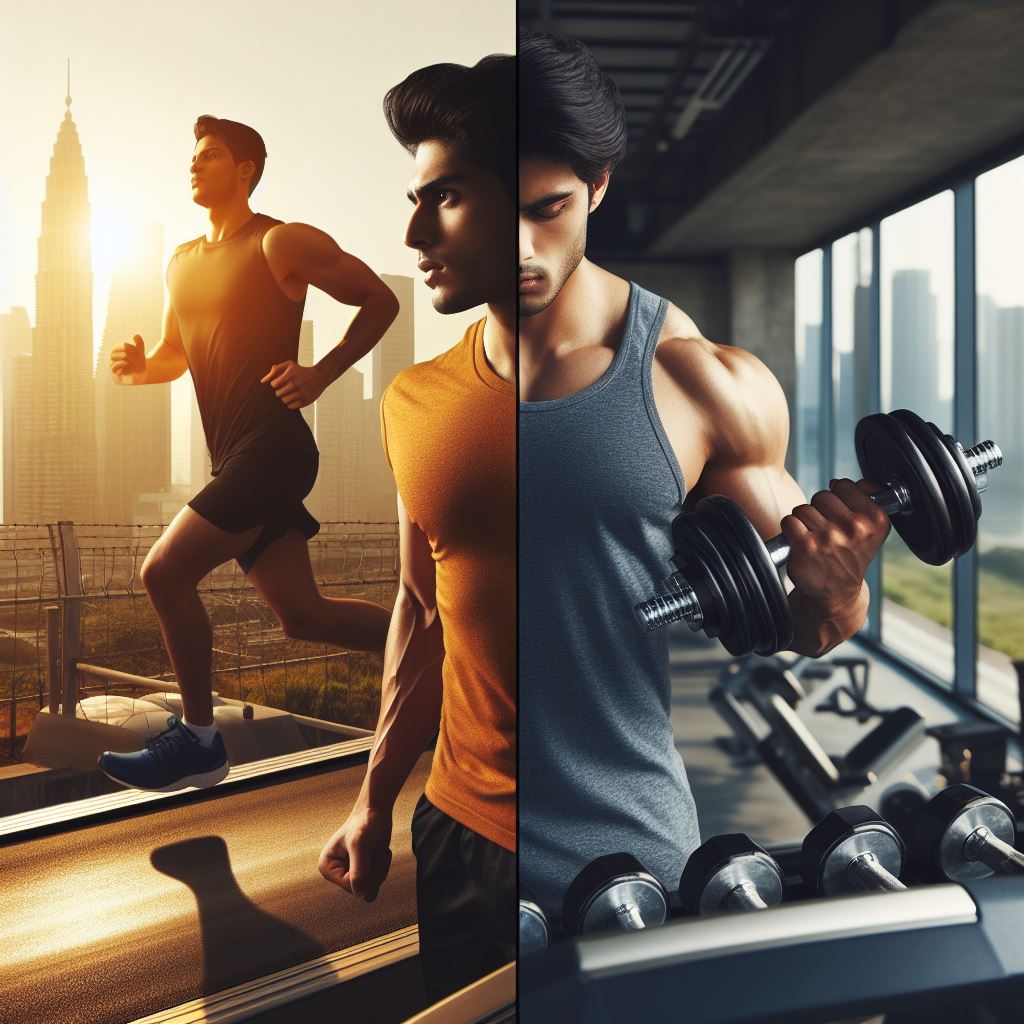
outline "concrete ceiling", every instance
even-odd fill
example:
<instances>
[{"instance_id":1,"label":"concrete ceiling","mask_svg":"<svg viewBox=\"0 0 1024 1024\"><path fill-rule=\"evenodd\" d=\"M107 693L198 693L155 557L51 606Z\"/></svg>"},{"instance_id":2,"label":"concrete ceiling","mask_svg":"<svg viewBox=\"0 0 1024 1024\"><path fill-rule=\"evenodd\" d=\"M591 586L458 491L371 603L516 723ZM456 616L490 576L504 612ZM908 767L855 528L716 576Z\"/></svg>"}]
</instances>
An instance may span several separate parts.
<instances>
[{"instance_id":1,"label":"concrete ceiling","mask_svg":"<svg viewBox=\"0 0 1024 1024\"><path fill-rule=\"evenodd\" d=\"M657 204L620 194L622 201L633 208L621 222L648 222L641 254L662 258L689 257L749 247L801 249L933 182L1017 137L1024 149L1024 3L1019 0L934 0L899 28L888 43L796 113L738 165L686 205L684 181L665 187ZM708 145L725 144L723 139L708 139ZM817 55L827 63L828 52Z\"/></svg>"}]
</instances>

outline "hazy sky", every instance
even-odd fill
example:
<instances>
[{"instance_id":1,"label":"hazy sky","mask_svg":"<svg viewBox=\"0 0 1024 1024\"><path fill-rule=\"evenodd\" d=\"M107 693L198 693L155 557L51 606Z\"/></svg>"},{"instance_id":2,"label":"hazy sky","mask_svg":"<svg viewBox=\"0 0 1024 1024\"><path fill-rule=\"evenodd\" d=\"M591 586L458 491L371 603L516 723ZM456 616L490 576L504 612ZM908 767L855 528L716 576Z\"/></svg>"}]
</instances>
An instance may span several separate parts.
<instances>
[{"instance_id":1,"label":"hazy sky","mask_svg":"<svg viewBox=\"0 0 1024 1024\"><path fill-rule=\"evenodd\" d=\"M82 142L92 210L95 346L100 343L112 270L129 254L138 229L146 220L164 224L166 250L205 231L205 212L191 202L188 175L196 115L208 113L250 123L263 134L269 154L264 176L251 201L254 210L320 227L379 272L415 277L417 360L427 359L451 346L480 311L444 317L434 311L415 265L415 254L401 243L410 206L405 196L411 160L389 134L380 110L383 94L415 68L441 61L473 63L487 53L514 51L514 6L505 0L452 0L441 7L404 0L269 3L261 0L159 4L98 0L88 3L48 0L7 6L0 81L0 309L25 305L34 324L34 288L41 203L52 149L64 111L66 58L71 57L72 113ZM353 312L311 289L305 315L314 321L317 358L337 341Z\"/></svg>"}]
</instances>

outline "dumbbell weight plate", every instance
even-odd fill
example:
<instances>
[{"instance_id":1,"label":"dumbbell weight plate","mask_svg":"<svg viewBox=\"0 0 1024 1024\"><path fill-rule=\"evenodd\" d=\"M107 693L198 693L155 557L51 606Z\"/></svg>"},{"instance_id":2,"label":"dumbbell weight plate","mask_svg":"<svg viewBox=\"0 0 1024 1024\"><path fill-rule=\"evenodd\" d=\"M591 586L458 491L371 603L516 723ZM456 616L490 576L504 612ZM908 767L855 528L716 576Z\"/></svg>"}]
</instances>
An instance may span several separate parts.
<instances>
[{"instance_id":1,"label":"dumbbell weight plate","mask_svg":"<svg viewBox=\"0 0 1024 1024\"><path fill-rule=\"evenodd\" d=\"M979 861L969 859L964 850L964 842L970 834L980 827L985 827L995 836L1012 846L1016 837L1016 826L1011 813L1003 804L971 786L956 784L939 792L926 806L919 817L911 850L914 868L928 879L957 881L981 878L992 874L991 868Z\"/></svg>"},{"instance_id":2,"label":"dumbbell weight plate","mask_svg":"<svg viewBox=\"0 0 1024 1024\"><path fill-rule=\"evenodd\" d=\"M780 869L774 859L743 834L726 834L713 837L696 849L687 860L680 880L679 895L683 913L703 915L728 909L725 902L732 890L745 883L752 883L767 906L777 906L783 899L784 881Z\"/></svg>"},{"instance_id":3,"label":"dumbbell weight plate","mask_svg":"<svg viewBox=\"0 0 1024 1024\"><path fill-rule=\"evenodd\" d=\"M735 538L754 574L753 583L767 622L759 643L754 651L765 656L787 648L792 641L794 628L787 595L778 570L772 560L765 543L740 507L729 499L722 496L712 496L705 500L711 503ZM750 652L746 650L729 651L736 657Z\"/></svg>"},{"instance_id":4,"label":"dumbbell weight plate","mask_svg":"<svg viewBox=\"0 0 1024 1024\"><path fill-rule=\"evenodd\" d=\"M973 545L976 535L976 520L967 481L942 439L942 434L934 424L925 421L910 410L893 410L891 415L901 423L913 442L917 444L933 472L945 499L945 505L951 519L953 542L948 551L948 559L959 556ZM976 490L972 483L970 488Z\"/></svg>"},{"instance_id":5,"label":"dumbbell weight plate","mask_svg":"<svg viewBox=\"0 0 1024 1024\"><path fill-rule=\"evenodd\" d=\"M897 834L880 821L872 809L862 804L833 810L807 834L801 850L801 874L806 884L815 891L827 895L855 891L849 880L849 868L852 861L866 854L872 854L883 868L896 878L900 877L904 862L904 847Z\"/></svg>"},{"instance_id":6,"label":"dumbbell weight plate","mask_svg":"<svg viewBox=\"0 0 1024 1024\"><path fill-rule=\"evenodd\" d=\"M634 905L646 928L662 924L667 916L668 897L660 882L644 868L636 858L626 852L599 857L584 868L569 886L563 902L563 919L566 929L572 933L579 934L622 929L622 924L618 909L624 905Z\"/></svg>"},{"instance_id":7,"label":"dumbbell weight plate","mask_svg":"<svg viewBox=\"0 0 1024 1024\"><path fill-rule=\"evenodd\" d=\"M945 496L927 459L899 421L887 414L872 414L861 419L855 429L855 448L861 472L866 480L883 485L898 476L911 495L913 510L910 516L892 516L892 525L911 551L920 559L928 564L939 565L948 561L957 547L957 540Z\"/></svg>"},{"instance_id":8,"label":"dumbbell weight plate","mask_svg":"<svg viewBox=\"0 0 1024 1024\"><path fill-rule=\"evenodd\" d=\"M704 613L704 633L711 638L733 634L733 610L743 608L743 593L727 563L723 560L719 551L719 542L713 531L709 534L705 527L701 501L693 510L679 514L673 523L674 562L701 599L701 606ZM704 599L705 594L710 598L710 602Z\"/></svg>"},{"instance_id":9,"label":"dumbbell weight plate","mask_svg":"<svg viewBox=\"0 0 1024 1024\"><path fill-rule=\"evenodd\" d=\"M539 906L530 899L520 898L519 903L519 944L518 948L521 955L547 947L550 941L550 930L545 916Z\"/></svg>"}]
</instances>

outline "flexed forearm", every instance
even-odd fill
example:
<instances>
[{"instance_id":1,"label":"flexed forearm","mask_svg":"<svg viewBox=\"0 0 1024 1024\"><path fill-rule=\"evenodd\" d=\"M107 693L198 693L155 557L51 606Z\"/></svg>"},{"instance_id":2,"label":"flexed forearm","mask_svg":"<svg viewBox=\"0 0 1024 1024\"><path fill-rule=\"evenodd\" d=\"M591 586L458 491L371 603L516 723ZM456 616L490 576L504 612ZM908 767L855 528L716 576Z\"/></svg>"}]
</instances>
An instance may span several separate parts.
<instances>
[{"instance_id":1,"label":"flexed forearm","mask_svg":"<svg viewBox=\"0 0 1024 1024\"><path fill-rule=\"evenodd\" d=\"M397 298L385 285L381 290L373 293L362 305L340 342L317 363L315 367L321 377L322 385L324 389L375 347L397 316L400 308Z\"/></svg>"},{"instance_id":2,"label":"flexed forearm","mask_svg":"<svg viewBox=\"0 0 1024 1024\"><path fill-rule=\"evenodd\" d=\"M444 657L442 625L436 609L425 609L403 585L399 591L385 650L381 708L367 770L359 798L360 804L378 810L390 810L413 767L439 728L442 688L441 668Z\"/></svg>"}]
</instances>

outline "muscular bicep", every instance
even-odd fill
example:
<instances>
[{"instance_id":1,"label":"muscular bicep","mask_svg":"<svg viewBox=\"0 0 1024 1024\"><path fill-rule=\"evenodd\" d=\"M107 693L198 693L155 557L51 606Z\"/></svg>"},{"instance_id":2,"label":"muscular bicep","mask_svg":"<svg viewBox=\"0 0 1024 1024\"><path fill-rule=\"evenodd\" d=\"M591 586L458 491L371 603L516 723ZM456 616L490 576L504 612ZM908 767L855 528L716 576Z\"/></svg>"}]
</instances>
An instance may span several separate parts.
<instances>
[{"instance_id":1,"label":"muscular bicep","mask_svg":"<svg viewBox=\"0 0 1024 1024\"><path fill-rule=\"evenodd\" d=\"M775 537L780 531L781 519L806 499L797 483L784 466L789 435L789 414L784 392L773 374L752 354L736 348L718 346L719 378L709 395L710 455L687 504L712 494L721 494L732 499L742 508L763 538Z\"/></svg>"}]
</instances>

